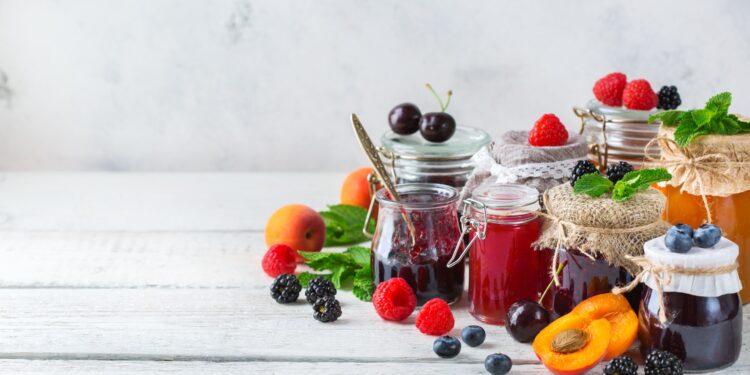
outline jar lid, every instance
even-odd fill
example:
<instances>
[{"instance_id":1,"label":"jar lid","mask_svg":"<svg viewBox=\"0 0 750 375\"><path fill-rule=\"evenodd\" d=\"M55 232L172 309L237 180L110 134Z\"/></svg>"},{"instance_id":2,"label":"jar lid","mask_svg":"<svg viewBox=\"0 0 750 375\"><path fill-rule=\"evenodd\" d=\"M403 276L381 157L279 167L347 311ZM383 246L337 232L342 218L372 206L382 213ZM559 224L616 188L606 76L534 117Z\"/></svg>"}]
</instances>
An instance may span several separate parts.
<instances>
[{"instance_id":1,"label":"jar lid","mask_svg":"<svg viewBox=\"0 0 750 375\"><path fill-rule=\"evenodd\" d=\"M646 110L634 110L621 107L615 107L607 106L595 99L592 99L587 103L585 107L595 113L603 115L612 120L624 120L628 122L638 122L647 123L649 116L662 111L654 109L645 111Z\"/></svg>"},{"instance_id":2,"label":"jar lid","mask_svg":"<svg viewBox=\"0 0 750 375\"><path fill-rule=\"evenodd\" d=\"M473 191L472 198L482 203L489 209L505 209L507 210L527 207L531 210L539 210L538 198L539 194L537 190L528 186L516 184L496 184L488 183L480 186Z\"/></svg>"},{"instance_id":3,"label":"jar lid","mask_svg":"<svg viewBox=\"0 0 750 375\"><path fill-rule=\"evenodd\" d=\"M476 128L460 126L456 128L454 135L448 141L441 143L433 143L426 140L418 133L407 135L399 135L389 130L382 135L381 142L384 148L401 158L407 158L416 159L420 158L431 159L469 159L491 141L490 136L485 131Z\"/></svg>"},{"instance_id":4,"label":"jar lid","mask_svg":"<svg viewBox=\"0 0 750 375\"><path fill-rule=\"evenodd\" d=\"M671 252L666 246L664 240L665 236L661 236L648 241L644 245L645 257L660 265L699 269L724 266L734 264L739 253L739 248L735 243L723 237L713 248L704 248L694 247L688 252L683 254ZM739 292L742 288L737 271L715 275L696 275L674 274L670 283L663 286L665 292L677 292L705 297L715 297L727 294ZM646 274L642 281L651 288L656 290L656 283L650 275Z\"/></svg>"}]
</instances>

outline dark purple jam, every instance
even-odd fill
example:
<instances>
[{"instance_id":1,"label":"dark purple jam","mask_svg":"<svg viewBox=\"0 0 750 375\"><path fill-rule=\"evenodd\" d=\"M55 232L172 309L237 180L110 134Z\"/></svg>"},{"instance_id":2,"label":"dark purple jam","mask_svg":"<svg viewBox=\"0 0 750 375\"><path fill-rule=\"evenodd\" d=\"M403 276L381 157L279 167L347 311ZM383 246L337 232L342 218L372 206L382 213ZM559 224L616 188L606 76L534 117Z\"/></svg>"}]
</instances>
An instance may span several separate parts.
<instances>
[{"instance_id":1,"label":"dark purple jam","mask_svg":"<svg viewBox=\"0 0 750 375\"><path fill-rule=\"evenodd\" d=\"M560 250L558 265L567 260L566 266L560 274L561 286L553 286L553 311L556 315L561 316L571 311L577 304L586 299L596 295L610 292L614 286L624 286L634 278L623 268L610 265L605 259L598 257L593 260L576 249ZM640 302L641 288L640 285L633 290L625 294L635 311Z\"/></svg>"},{"instance_id":2,"label":"dark purple jam","mask_svg":"<svg viewBox=\"0 0 750 375\"><path fill-rule=\"evenodd\" d=\"M464 277L464 266L463 261L452 268L448 268L447 264L460 236L456 205L452 203L435 208L419 209L393 207L381 205L378 223L372 247L372 271L375 285L394 277L404 278L412 287L416 293L418 306L431 299L440 298L450 303L459 299L463 291ZM438 203L442 200L440 196L425 197L402 195L401 200L403 204ZM402 217L402 211L408 214L416 229L416 244L412 247L406 224Z\"/></svg>"},{"instance_id":3,"label":"dark purple jam","mask_svg":"<svg viewBox=\"0 0 750 375\"><path fill-rule=\"evenodd\" d=\"M659 305L657 295L650 287L644 287L641 303L638 311L640 348L644 356L654 349L665 350L673 353L683 361L684 369L688 371L703 371L720 369L732 365L738 358L741 350L742 330L742 307L738 294L729 294L717 297L702 297L676 292L665 292L664 296L668 320L665 324L661 324L658 317Z\"/></svg>"}]
</instances>

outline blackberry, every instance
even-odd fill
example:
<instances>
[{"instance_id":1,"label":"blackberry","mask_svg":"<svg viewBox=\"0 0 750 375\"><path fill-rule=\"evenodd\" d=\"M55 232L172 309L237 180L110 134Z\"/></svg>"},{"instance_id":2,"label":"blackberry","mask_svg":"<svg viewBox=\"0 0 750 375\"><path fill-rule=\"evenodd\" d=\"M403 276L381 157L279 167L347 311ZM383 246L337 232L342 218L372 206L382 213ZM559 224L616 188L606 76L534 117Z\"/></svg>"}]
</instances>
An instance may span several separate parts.
<instances>
[{"instance_id":1,"label":"blackberry","mask_svg":"<svg viewBox=\"0 0 750 375\"><path fill-rule=\"evenodd\" d=\"M313 304L319 299L325 297L331 297L336 295L337 291L335 287L331 281L326 279L321 276L319 276L309 282L307 289L305 292L305 296L308 303Z\"/></svg>"},{"instance_id":2,"label":"blackberry","mask_svg":"<svg viewBox=\"0 0 750 375\"><path fill-rule=\"evenodd\" d=\"M610 165L607 167L606 174L609 180L613 183L615 183L623 178L625 174L634 170L633 166L626 162L621 161L616 164Z\"/></svg>"},{"instance_id":3,"label":"blackberry","mask_svg":"<svg viewBox=\"0 0 750 375\"><path fill-rule=\"evenodd\" d=\"M603 374L608 375L637 375L638 365L629 357L625 356L621 356L613 359L606 365L603 371Z\"/></svg>"},{"instance_id":4,"label":"blackberry","mask_svg":"<svg viewBox=\"0 0 750 375\"><path fill-rule=\"evenodd\" d=\"M645 360L645 375L679 375L683 374L683 369L682 362L673 354L666 351L654 350L648 354Z\"/></svg>"},{"instance_id":5,"label":"blackberry","mask_svg":"<svg viewBox=\"0 0 750 375\"><path fill-rule=\"evenodd\" d=\"M584 175L592 173L598 173L598 169L596 167L591 161L587 160L579 160L573 169L571 174L570 181L571 186L575 186L577 180Z\"/></svg>"},{"instance_id":6,"label":"blackberry","mask_svg":"<svg viewBox=\"0 0 750 375\"><path fill-rule=\"evenodd\" d=\"M302 288L300 283L294 274L282 274L277 277L271 286L271 296L279 303L284 304L294 302L298 299L300 292Z\"/></svg>"},{"instance_id":7,"label":"blackberry","mask_svg":"<svg viewBox=\"0 0 750 375\"><path fill-rule=\"evenodd\" d=\"M336 321L342 314L342 312L339 301L332 296L327 296L319 299L313 304L314 318L319 321L326 323Z\"/></svg>"},{"instance_id":8,"label":"blackberry","mask_svg":"<svg viewBox=\"0 0 750 375\"><path fill-rule=\"evenodd\" d=\"M670 110L678 108L681 103L681 99L676 87L674 86L663 86L658 93L658 101L657 108L659 109Z\"/></svg>"}]
</instances>

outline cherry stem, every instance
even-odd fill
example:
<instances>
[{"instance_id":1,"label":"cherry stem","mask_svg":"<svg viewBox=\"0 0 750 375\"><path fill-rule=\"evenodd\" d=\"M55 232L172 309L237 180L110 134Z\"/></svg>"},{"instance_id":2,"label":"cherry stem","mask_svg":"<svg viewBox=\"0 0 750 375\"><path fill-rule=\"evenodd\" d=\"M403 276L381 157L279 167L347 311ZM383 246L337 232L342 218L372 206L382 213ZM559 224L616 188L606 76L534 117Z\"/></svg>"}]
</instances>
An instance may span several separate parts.
<instances>
[{"instance_id":1,"label":"cherry stem","mask_svg":"<svg viewBox=\"0 0 750 375\"><path fill-rule=\"evenodd\" d=\"M549 283L543 292L538 301L539 304L542 305L542 303L547 294L551 288L554 282L554 277L558 276L567 263L567 260L564 260L558 267L553 278Z\"/></svg>"},{"instance_id":2,"label":"cherry stem","mask_svg":"<svg viewBox=\"0 0 750 375\"><path fill-rule=\"evenodd\" d=\"M442 110L444 113L446 111L451 101L452 95L452 90L449 90L447 93L447 100L445 104L445 106Z\"/></svg>"},{"instance_id":3,"label":"cherry stem","mask_svg":"<svg viewBox=\"0 0 750 375\"><path fill-rule=\"evenodd\" d=\"M427 88L437 100L441 109L441 112L445 112L447 108L450 101L452 95L452 91L448 91L448 97L447 102L444 106L444 104L442 100L433 88L428 82L426 85Z\"/></svg>"}]
</instances>

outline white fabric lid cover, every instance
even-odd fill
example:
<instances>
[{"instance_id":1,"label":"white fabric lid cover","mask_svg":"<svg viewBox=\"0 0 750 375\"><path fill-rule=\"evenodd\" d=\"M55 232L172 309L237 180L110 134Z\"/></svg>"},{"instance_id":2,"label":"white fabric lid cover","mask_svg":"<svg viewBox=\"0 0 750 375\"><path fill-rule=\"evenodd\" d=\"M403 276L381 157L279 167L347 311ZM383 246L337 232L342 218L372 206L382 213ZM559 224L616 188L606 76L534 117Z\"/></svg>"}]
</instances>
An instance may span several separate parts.
<instances>
[{"instance_id":1,"label":"white fabric lid cover","mask_svg":"<svg viewBox=\"0 0 750 375\"><path fill-rule=\"evenodd\" d=\"M664 235L648 241L644 244L645 257L656 264L698 269L723 266L735 263L739 252L738 245L723 237L718 244L711 248L704 248L694 247L688 252L684 254L671 252L664 243ZM743 288L737 270L725 274L700 276L694 275L674 274L670 283L663 286L665 292L678 292L703 297L718 297L726 294L737 293ZM649 273L646 273L642 279L645 284L653 290L657 290L656 283Z\"/></svg>"}]
</instances>

